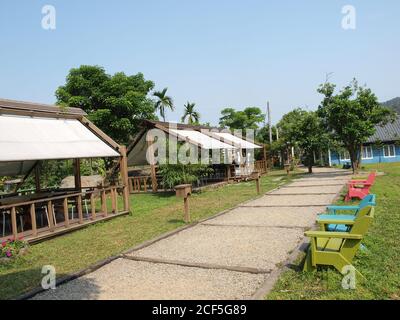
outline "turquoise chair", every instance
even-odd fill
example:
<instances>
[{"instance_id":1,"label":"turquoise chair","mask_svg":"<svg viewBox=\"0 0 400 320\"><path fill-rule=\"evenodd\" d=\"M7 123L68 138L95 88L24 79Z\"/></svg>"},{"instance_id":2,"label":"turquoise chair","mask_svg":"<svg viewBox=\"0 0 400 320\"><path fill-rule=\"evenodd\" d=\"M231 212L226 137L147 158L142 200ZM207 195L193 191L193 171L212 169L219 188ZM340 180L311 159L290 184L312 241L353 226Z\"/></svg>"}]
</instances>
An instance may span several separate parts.
<instances>
[{"instance_id":1,"label":"turquoise chair","mask_svg":"<svg viewBox=\"0 0 400 320\"><path fill-rule=\"evenodd\" d=\"M326 220L354 221L362 208L369 206L376 206L376 194L370 194L364 198L357 206L328 206L327 208L328 214L323 214L319 215L317 219L317 224L321 221ZM341 224L330 224L326 226L326 231L348 232L350 227L349 225ZM337 214L341 211L352 211L354 214Z\"/></svg>"}]
</instances>

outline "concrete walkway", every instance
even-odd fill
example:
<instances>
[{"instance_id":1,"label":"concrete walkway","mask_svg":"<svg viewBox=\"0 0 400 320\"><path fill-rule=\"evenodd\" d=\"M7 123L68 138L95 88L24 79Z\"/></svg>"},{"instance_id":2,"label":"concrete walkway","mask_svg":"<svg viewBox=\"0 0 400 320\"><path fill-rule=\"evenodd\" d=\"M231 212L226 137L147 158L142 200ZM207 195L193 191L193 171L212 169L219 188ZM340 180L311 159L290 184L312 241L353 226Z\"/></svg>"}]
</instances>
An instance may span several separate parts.
<instances>
[{"instance_id":1,"label":"concrete walkway","mask_svg":"<svg viewBox=\"0 0 400 320\"><path fill-rule=\"evenodd\" d=\"M333 201L350 177L347 172L333 169L315 169L315 173L268 193L262 197L239 206L224 214L170 236L141 249L134 251L119 258L91 273L71 281L52 290L37 295L33 299L246 299L262 297L273 284L282 265L304 239L304 230L313 227L317 214Z\"/></svg>"}]
</instances>

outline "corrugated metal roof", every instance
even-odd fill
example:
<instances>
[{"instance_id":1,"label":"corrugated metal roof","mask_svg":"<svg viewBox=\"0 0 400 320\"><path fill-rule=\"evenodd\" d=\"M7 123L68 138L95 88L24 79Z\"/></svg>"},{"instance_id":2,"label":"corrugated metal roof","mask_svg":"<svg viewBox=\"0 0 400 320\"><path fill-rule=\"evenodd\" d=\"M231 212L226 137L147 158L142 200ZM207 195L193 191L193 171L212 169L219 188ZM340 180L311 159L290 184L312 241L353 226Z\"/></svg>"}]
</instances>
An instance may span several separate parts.
<instances>
[{"instance_id":1,"label":"corrugated metal roof","mask_svg":"<svg viewBox=\"0 0 400 320\"><path fill-rule=\"evenodd\" d=\"M400 116L398 116L394 122L390 122L387 124L383 126L377 126L376 129L376 133L369 138L367 142L370 143L381 141L383 142L399 140L400 138Z\"/></svg>"}]
</instances>

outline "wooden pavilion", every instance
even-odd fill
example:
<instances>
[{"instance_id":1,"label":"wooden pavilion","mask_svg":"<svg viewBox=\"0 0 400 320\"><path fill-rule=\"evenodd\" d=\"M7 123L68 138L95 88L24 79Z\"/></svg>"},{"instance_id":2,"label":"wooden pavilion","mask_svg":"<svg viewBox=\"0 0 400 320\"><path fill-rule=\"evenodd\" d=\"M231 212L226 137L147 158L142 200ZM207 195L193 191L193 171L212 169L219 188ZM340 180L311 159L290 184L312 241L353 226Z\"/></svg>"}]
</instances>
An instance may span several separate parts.
<instances>
[{"instance_id":1,"label":"wooden pavilion","mask_svg":"<svg viewBox=\"0 0 400 320\"><path fill-rule=\"evenodd\" d=\"M233 135L229 130L218 128L214 128L198 125L191 125L148 120L144 120L141 125L142 128L129 145L127 149L128 164L129 168L140 167L147 167L149 170L139 170L138 174L132 169L128 178L129 182L129 191L133 193L150 190L156 192L160 183L161 177L158 173L158 164L150 164L146 156L147 149L151 149L150 154L153 154L152 145L154 141L149 135L152 129L156 129L160 130L166 134L167 139L173 138L181 142L186 142L197 147L201 150L206 150L219 149L231 155L235 152L239 159L245 159L247 154L247 150L262 149L262 160L254 161L254 170L263 173L267 173L267 158L265 145L258 144L253 141L248 141L244 137ZM215 174L209 180L215 182L246 179L251 173L243 161L239 164L233 164L232 162L215 164L211 160L210 164L214 169Z\"/></svg>"},{"instance_id":2,"label":"wooden pavilion","mask_svg":"<svg viewBox=\"0 0 400 320\"><path fill-rule=\"evenodd\" d=\"M35 242L81 228L91 224L129 213L129 196L126 147L118 144L109 137L86 118L86 113L77 108L63 108L56 106L0 99L0 177L22 177L12 192L0 194L0 241L10 238L23 238L30 242ZM40 163L49 160L72 160L73 164L75 187L49 189L41 187L40 176ZM103 158L115 162L118 169L115 178L96 187L86 188L81 185L81 159ZM25 181L34 175L35 186L34 190L21 191Z\"/></svg>"}]
</instances>

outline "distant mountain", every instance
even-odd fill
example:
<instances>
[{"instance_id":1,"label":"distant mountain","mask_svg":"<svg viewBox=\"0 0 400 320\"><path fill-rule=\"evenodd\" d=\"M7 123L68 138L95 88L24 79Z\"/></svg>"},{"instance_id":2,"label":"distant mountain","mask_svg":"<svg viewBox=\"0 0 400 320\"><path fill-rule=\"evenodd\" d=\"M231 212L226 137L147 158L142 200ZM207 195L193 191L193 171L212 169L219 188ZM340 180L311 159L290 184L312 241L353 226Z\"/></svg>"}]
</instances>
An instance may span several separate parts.
<instances>
[{"instance_id":1,"label":"distant mountain","mask_svg":"<svg viewBox=\"0 0 400 320\"><path fill-rule=\"evenodd\" d=\"M391 108L397 112L399 115L400 113L400 97L399 97L392 99L381 104L386 107Z\"/></svg>"}]
</instances>

